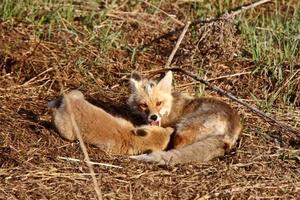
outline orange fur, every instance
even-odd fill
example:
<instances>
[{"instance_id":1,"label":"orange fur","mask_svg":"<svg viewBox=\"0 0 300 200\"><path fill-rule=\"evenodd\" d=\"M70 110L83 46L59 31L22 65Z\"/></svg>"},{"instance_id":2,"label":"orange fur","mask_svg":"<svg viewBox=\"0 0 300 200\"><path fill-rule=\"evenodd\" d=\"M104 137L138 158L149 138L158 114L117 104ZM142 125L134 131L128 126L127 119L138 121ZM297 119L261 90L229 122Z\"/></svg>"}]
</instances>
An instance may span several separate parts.
<instances>
[{"instance_id":1,"label":"orange fur","mask_svg":"<svg viewBox=\"0 0 300 200\"><path fill-rule=\"evenodd\" d=\"M153 113L159 114L158 118L159 122L154 124L158 124L164 127L176 127L176 131L171 142L173 149L166 151L155 152L148 155L142 155L133 157L135 159L158 162L163 164L196 161L202 162L207 161L215 157L224 155L225 152L232 148L238 138L241 131L241 127L239 115L227 103L215 98L204 97L194 98L184 94L172 92L172 73L169 71L157 84L150 80L143 79L136 74L130 79L132 91L128 101L133 108L138 109L149 116ZM142 105L148 109L141 110L139 105ZM156 105L160 100L159 106ZM150 123L151 118L148 118Z\"/></svg>"},{"instance_id":2,"label":"orange fur","mask_svg":"<svg viewBox=\"0 0 300 200\"><path fill-rule=\"evenodd\" d=\"M53 113L53 119L54 123L62 137L63 137L69 140L75 140L76 136L73 125L71 122L70 117L71 111L73 114L76 122L82 135L84 141L97 146L103 150L115 154L139 154L145 152L162 150L166 148L169 142L170 136L173 132L173 128L166 128L150 126L143 126L135 128L132 123L123 119L113 116L102 109L91 104L85 100L83 94L75 89L63 97L60 105L53 106L53 105L58 103L52 102Z\"/></svg>"}]
</instances>

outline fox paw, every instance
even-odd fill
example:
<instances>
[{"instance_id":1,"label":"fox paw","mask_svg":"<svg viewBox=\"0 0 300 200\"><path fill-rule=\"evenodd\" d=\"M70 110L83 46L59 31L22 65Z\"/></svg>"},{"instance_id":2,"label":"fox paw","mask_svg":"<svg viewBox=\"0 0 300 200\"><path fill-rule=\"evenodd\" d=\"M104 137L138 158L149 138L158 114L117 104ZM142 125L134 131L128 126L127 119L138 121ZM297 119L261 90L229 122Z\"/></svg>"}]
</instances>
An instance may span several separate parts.
<instances>
[{"instance_id":1,"label":"fox paw","mask_svg":"<svg viewBox=\"0 0 300 200\"><path fill-rule=\"evenodd\" d=\"M131 159L139 160L149 162L152 162L150 161L154 162L152 161L151 156L148 156L151 154L142 154L140 155L134 156L130 156Z\"/></svg>"},{"instance_id":2,"label":"fox paw","mask_svg":"<svg viewBox=\"0 0 300 200\"><path fill-rule=\"evenodd\" d=\"M155 162L161 164L166 164L166 163L162 158L159 152L153 152L155 153L147 154L143 154L135 156L130 156L131 160L132 159L148 162Z\"/></svg>"}]
</instances>

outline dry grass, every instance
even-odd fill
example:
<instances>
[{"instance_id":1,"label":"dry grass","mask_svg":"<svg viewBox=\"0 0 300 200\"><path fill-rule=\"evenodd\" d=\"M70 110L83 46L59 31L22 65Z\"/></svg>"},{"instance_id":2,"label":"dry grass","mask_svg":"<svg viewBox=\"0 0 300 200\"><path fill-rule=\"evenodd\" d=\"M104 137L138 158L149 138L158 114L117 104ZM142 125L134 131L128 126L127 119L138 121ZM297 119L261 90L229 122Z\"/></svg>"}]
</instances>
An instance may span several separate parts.
<instances>
[{"instance_id":1,"label":"dry grass","mask_svg":"<svg viewBox=\"0 0 300 200\"><path fill-rule=\"evenodd\" d=\"M176 27L180 23L171 17L176 14L177 20L184 22L189 18L185 14L186 4L163 2L160 7L164 12L155 9L147 4L138 4L131 7L127 4L115 6L107 12L107 18L92 29L86 28L82 21L63 21L66 30L57 25L52 27L50 36L38 35L37 29L48 30L46 25L39 26L34 23L1 21L0 26L0 124L0 199L96 199L93 185L85 163L70 161L61 158L74 158L83 160L83 156L78 143L72 143L61 138L50 123L50 114L47 109L47 102L60 94L59 78L67 89L78 88L86 95L94 99L114 102L125 103L128 92L127 85L127 77L133 69L143 71L145 75L151 75L150 72L164 66L175 44L177 37L172 37L155 44L141 52L136 52L135 48L163 33ZM239 111L243 118L244 130L236 148L224 157L204 164L190 164L171 166L162 166L129 160L126 156L116 156L108 155L92 146L87 146L91 161L115 165L123 168L98 165L94 166L104 199L257 199L261 198L282 199L296 199L300 192L300 145L299 140L291 140L285 132L267 124L243 108L231 102ZM245 43L235 25L230 22L219 22L200 27L194 27L188 32L174 58L173 63L199 74L207 76L215 84L252 103L261 106L265 101L265 87L278 91L291 76L284 76L283 84L277 84L265 74L255 73L258 65L263 65L243 56ZM300 128L299 96L294 98L294 102L275 101L267 111L282 121L298 129ZM195 94L216 95L186 77L175 75L177 90ZM300 81L299 74L289 80L297 85ZM106 35L101 32L102 27L111 28ZM61 77L56 77L55 66L60 70ZM299 86L291 89L299 95ZM283 63L283 69L289 69L288 63ZM264 7L258 12L264 12L270 7ZM294 69L299 69L299 61Z\"/></svg>"}]
</instances>

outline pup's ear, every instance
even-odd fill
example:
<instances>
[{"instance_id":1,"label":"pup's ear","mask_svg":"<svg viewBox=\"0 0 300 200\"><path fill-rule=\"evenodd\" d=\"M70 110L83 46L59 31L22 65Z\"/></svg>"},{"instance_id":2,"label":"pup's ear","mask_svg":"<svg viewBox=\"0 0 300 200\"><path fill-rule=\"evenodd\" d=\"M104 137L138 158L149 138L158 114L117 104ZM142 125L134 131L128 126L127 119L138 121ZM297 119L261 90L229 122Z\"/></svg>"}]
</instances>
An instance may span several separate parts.
<instances>
[{"instance_id":1,"label":"pup's ear","mask_svg":"<svg viewBox=\"0 0 300 200\"><path fill-rule=\"evenodd\" d=\"M47 106L49 107L47 108L59 108L61 106L63 99L63 97L60 97L56 99L48 102Z\"/></svg>"},{"instance_id":2,"label":"pup's ear","mask_svg":"<svg viewBox=\"0 0 300 200\"><path fill-rule=\"evenodd\" d=\"M165 127L167 134L171 135L174 131L174 128L170 127L167 127L166 129Z\"/></svg>"},{"instance_id":3,"label":"pup's ear","mask_svg":"<svg viewBox=\"0 0 300 200\"><path fill-rule=\"evenodd\" d=\"M137 136L139 136L144 137L148 135L148 133L145 129L139 128L140 129L135 129L131 131L132 133L133 134Z\"/></svg>"},{"instance_id":4,"label":"pup's ear","mask_svg":"<svg viewBox=\"0 0 300 200\"><path fill-rule=\"evenodd\" d=\"M170 93L171 93L172 89L172 80L173 76L172 75L172 71L168 71L164 77L158 82L157 87L159 89L165 92Z\"/></svg>"},{"instance_id":5,"label":"pup's ear","mask_svg":"<svg viewBox=\"0 0 300 200\"><path fill-rule=\"evenodd\" d=\"M131 74L130 80L130 84L131 90L132 93L138 91L141 86L141 82L142 78L140 74L138 72L134 71Z\"/></svg>"}]
</instances>

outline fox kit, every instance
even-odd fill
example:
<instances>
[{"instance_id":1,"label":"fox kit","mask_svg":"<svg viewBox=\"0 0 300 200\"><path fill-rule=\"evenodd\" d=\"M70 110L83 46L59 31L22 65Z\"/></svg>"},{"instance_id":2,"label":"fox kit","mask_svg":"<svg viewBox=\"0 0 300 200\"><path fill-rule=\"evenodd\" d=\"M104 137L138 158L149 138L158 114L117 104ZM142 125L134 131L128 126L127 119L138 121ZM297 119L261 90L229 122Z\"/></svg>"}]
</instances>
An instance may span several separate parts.
<instances>
[{"instance_id":1,"label":"fox kit","mask_svg":"<svg viewBox=\"0 0 300 200\"><path fill-rule=\"evenodd\" d=\"M167 151L160 151L142 155L132 156L132 158L140 160L156 162L163 164L171 164L189 162L191 161L204 162L216 157L224 155L226 151L230 150L235 143L241 131L241 127L239 115L226 103L215 98L204 97L194 98L184 94L172 92L172 72L170 71L157 83L146 79L142 79L140 75L135 72L131 75L130 83L131 87L131 93L128 102L132 107L146 114L149 124L164 127L174 127L176 130L171 140L171 149Z\"/></svg>"},{"instance_id":2,"label":"fox kit","mask_svg":"<svg viewBox=\"0 0 300 200\"><path fill-rule=\"evenodd\" d=\"M69 140L75 140L76 136L71 119L71 111L73 115L84 141L97 146L103 150L115 154L139 154L147 152L163 150L167 147L173 130L172 128L166 128L151 126L143 126L135 128L132 123L123 119L113 116L102 109L91 104L85 100L83 94L79 91L73 90L62 98L49 102L48 106L53 109L53 119L54 123L62 137L63 137Z\"/></svg>"}]
</instances>

